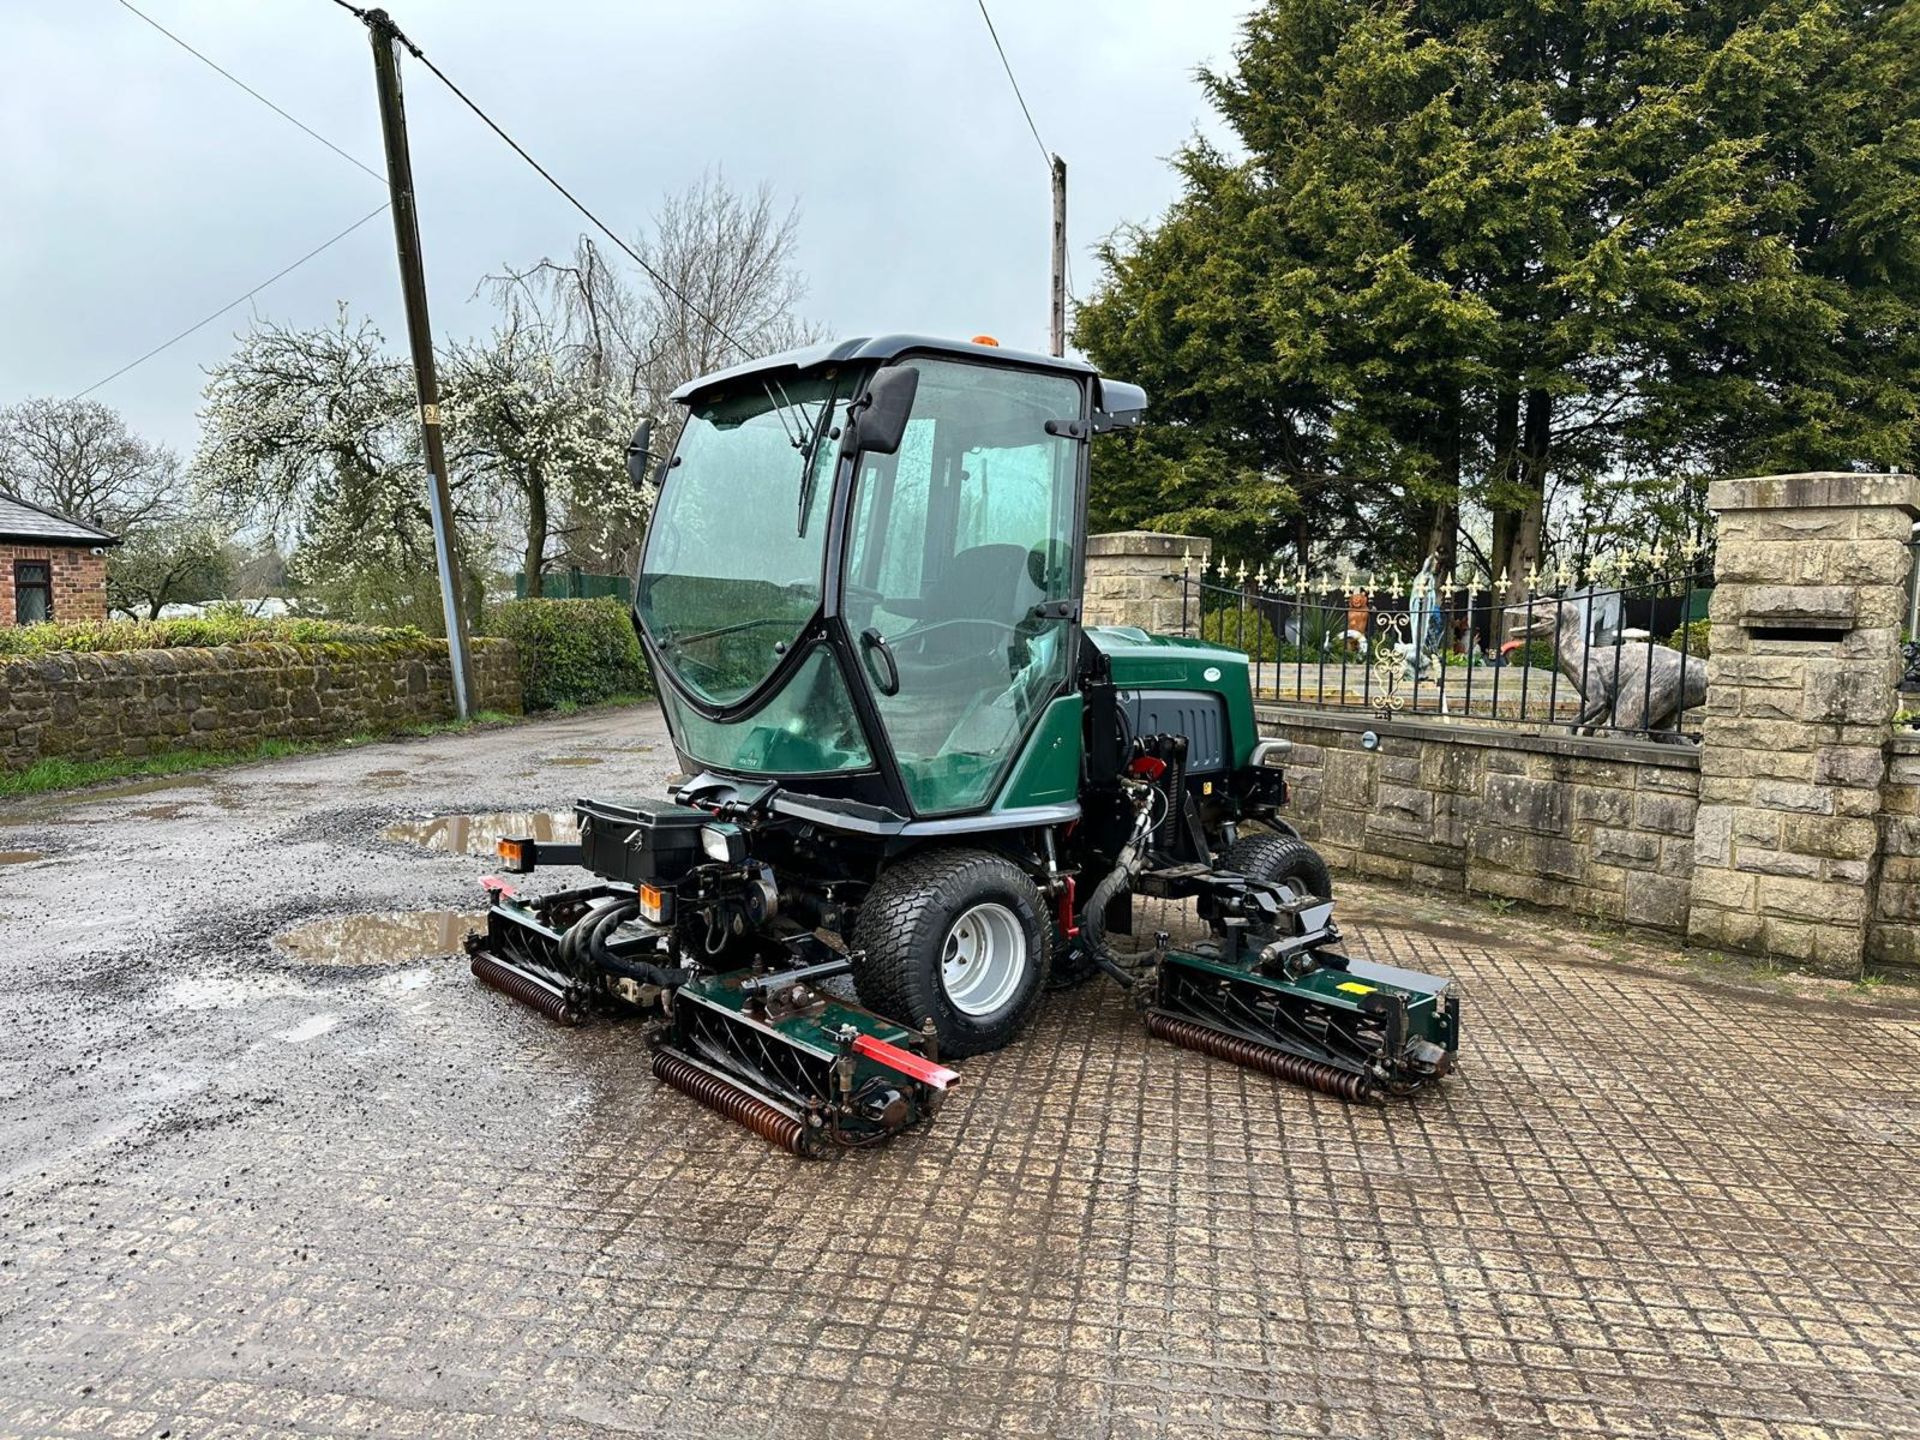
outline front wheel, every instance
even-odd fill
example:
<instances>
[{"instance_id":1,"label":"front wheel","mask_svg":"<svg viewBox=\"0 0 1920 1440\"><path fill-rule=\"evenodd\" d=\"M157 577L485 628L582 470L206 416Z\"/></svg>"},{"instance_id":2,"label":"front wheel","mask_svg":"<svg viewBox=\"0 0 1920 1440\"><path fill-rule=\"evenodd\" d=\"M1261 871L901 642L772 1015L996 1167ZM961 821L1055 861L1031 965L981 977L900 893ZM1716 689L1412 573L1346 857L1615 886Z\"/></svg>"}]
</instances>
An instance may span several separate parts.
<instances>
[{"instance_id":1,"label":"front wheel","mask_svg":"<svg viewBox=\"0 0 1920 1440\"><path fill-rule=\"evenodd\" d=\"M1332 898L1332 883L1329 868L1317 851L1296 836L1274 833L1245 836L1232 845L1222 856L1217 868L1254 879L1285 885L1298 896L1312 895L1323 900ZM1222 926L1215 920L1210 926L1218 936L1222 932Z\"/></svg>"},{"instance_id":2,"label":"front wheel","mask_svg":"<svg viewBox=\"0 0 1920 1440\"><path fill-rule=\"evenodd\" d=\"M1051 928L1037 887L1025 873L1003 857L984 850L947 848L920 853L884 870L860 910L852 938L857 954L853 979L863 1005L909 1027L933 1017L942 1056L962 1057L998 1049L1010 1041L1031 1017L1046 985Z\"/></svg>"}]
</instances>

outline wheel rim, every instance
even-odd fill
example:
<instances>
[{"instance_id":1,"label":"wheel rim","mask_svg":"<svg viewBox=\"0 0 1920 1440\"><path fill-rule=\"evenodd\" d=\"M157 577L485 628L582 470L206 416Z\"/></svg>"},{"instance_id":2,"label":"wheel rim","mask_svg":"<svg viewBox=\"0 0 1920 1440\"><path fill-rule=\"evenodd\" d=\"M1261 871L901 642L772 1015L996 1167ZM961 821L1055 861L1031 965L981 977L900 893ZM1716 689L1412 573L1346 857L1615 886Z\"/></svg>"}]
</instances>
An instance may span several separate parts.
<instances>
[{"instance_id":1,"label":"wheel rim","mask_svg":"<svg viewBox=\"0 0 1920 1440\"><path fill-rule=\"evenodd\" d=\"M949 1003L961 1013L977 1016L990 1014L1006 1004L1027 974L1028 946L1024 928L1009 907L988 901L974 906L959 915L949 930L943 947L941 977Z\"/></svg>"}]
</instances>

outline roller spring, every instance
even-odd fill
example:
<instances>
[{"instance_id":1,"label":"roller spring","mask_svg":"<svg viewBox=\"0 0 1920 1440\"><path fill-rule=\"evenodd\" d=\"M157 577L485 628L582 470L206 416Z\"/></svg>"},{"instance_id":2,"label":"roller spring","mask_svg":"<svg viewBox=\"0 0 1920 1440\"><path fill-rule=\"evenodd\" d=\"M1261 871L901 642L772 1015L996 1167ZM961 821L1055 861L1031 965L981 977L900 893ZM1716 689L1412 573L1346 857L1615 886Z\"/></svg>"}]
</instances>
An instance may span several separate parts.
<instances>
[{"instance_id":1,"label":"roller spring","mask_svg":"<svg viewBox=\"0 0 1920 1440\"><path fill-rule=\"evenodd\" d=\"M1315 1061L1195 1023L1159 1013L1149 1013L1146 1023L1150 1034L1162 1040L1352 1102L1370 1102L1380 1098L1370 1078L1358 1075L1323 1062Z\"/></svg>"},{"instance_id":2,"label":"roller spring","mask_svg":"<svg viewBox=\"0 0 1920 1440\"><path fill-rule=\"evenodd\" d=\"M655 1077L720 1114L748 1128L767 1141L800 1157L810 1157L813 1153L808 1130L803 1124L734 1084L709 1073L668 1050L655 1051L651 1065Z\"/></svg>"},{"instance_id":3,"label":"roller spring","mask_svg":"<svg viewBox=\"0 0 1920 1440\"><path fill-rule=\"evenodd\" d=\"M563 996L557 995L488 955L480 952L472 957L470 971L480 981L564 1025L578 1025L582 1018L580 1011Z\"/></svg>"}]
</instances>

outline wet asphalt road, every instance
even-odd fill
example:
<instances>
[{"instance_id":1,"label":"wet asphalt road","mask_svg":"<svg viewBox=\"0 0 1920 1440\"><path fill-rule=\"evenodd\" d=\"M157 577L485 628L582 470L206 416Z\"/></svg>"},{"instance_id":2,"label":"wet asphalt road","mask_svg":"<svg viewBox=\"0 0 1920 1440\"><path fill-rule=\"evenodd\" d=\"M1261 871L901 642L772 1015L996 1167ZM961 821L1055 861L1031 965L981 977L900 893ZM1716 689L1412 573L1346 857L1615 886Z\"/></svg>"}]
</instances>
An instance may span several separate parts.
<instances>
[{"instance_id":1,"label":"wet asphalt road","mask_svg":"<svg viewBox=\"0 0 1920 1440\"><path fill-rule=\"evenodd\" d=\"M652 1081L631 1027L561 1030L474 983L450 955L335 966L275 949L276 932L359 913L472 910L485 861L381 837L390 824L460 811L565 809L576 795L656 794L672 760L651 709L355 749L182 779L0 805L0 853L41 853L0 873L0 1435L955 1436L1549 1435L1774 1436L1920 1434L1920 1025L1910 1001L1729 986L1433 901L1406 915L1384 892L1355 887L1344 904L1359 952L1460 977L1470 998L1465 1072L1441 1095L1392 1109L1357 1109L1147 1041L1111 986L1052 1000L1028 1038L980 1061L930 1130L832 1164L797 1163Z\"/></svg>"}]
</instances>

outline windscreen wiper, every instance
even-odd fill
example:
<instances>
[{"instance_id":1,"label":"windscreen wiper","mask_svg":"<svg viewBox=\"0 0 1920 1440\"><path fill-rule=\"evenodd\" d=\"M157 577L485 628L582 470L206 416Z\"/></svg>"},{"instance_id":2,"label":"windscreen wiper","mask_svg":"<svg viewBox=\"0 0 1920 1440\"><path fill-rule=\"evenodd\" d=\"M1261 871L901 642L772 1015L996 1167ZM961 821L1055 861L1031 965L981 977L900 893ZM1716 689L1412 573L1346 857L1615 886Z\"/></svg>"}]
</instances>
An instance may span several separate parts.
<instances>
[{"instance_id":1,"label":"windscreen wiper","mask_svg":"<svg viewBox=\"0 0 1920 1440\"><path fill-rule=\"evenodd\" d=\"M803 468L799 492L796 523L796 535L802 538L806 535L811 502L816 486L814 457L822 440L826 421L832 412L832 401L829 396L820 402L820 410L817 416L808 417L804 409L796 406L806 424L809 439L805 443L795 442L801 450ZM781 392L783 399L786 393L783 386Z\"/></svg>"},{"instance_id":2,"label":"windscreen wiper","mask_svg":"<svg viewBox=\"0 0 1920 1440\"><path fill-rule=\"evenodd\" d=\"M819 439L819 419L808 415L804 407L793 402L780 382L776 379L771 381L762 380L762 388L789 443L801 452L802 470L797 520L797 534L804 537L813 488L812 475L812 458ZM789 425L788 410L797 411L797 424ZM822 402L823 414L831 402Z\"/></svg>"}]
</instances>

